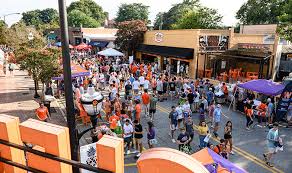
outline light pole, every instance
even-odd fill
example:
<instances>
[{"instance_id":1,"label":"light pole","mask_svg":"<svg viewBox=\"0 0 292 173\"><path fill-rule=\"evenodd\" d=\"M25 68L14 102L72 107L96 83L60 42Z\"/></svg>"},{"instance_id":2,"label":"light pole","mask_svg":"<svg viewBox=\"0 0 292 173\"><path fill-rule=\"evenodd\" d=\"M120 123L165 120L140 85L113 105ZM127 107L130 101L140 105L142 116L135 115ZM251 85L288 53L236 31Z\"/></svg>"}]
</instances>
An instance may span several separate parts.
<instances>
[{"instance_id":1,"label":"light pole","mask_svg":"<svg viewBox=\"0 0 292 173\"><path fill-rule=\"evenodd\" d=\"M22 13L10 13L8 14L3 15L3 20L5 24L6 22L6 17L12 15L17 15L15 14L20 15Z\"/></svg>"},{"instance_id":2,"label":"light pole","mask_svg":"<svg viewBox=\"0 0 292 173\"><path fill-rule=\"evenodd\" d=\"M71 69L70 59L69 46L68 26L67 21L67 16L65 0L58 0L59 10L60 25L61 31L61 43L62 47L63 67L63 71L65 90L66 109L67 119L67 125L69 129L70 138L71 158L73 160L78 161L79 159L79 143L77 135L74 109L73 92L72 86ZM79 173L79 169L75 167L73 167L73 173Z\"/></svg>"},{"instance_id":3,"label":"light pole","mask_svg":"<svg viewBox=\"0 0 292 173\"><path fill-rule=\"evenodd\" d=\"M34 98L39 98L40 97L37 91L37 80L34 79L34 83L35 91ZM28 35L28 39L31 44L31 47L33 47L33 42L32 44L34 37L34 36L32 32L31 31Z\"/></svg>"}]
</instances>

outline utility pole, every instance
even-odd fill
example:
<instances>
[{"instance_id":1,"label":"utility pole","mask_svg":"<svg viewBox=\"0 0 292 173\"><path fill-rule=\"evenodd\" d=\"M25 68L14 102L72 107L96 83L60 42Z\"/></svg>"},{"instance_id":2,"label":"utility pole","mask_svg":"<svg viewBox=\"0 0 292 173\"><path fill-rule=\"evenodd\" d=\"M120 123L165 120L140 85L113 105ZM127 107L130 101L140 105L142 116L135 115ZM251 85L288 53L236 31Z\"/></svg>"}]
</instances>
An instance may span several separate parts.
<instances>
[{"instance_id":1,"label":"utility pole","mask_svg":"<svg viewBox=\"0 0 292 173\"><path fill-rule=\"evenodd\" d=\"M63 64L63 71L65 90L66 109L67 121L67 125L69 129L70 141L71 155L71 159L77 161L79 160L79 142L77 138L76 124L75 119L74 109L73 92L72 86L71 69L70 55L69 48L69 40L68 31L67 16L65 0L58 0L59 8L59 15L60 21L62 50ZM79 168L73 167L73 173L79 173Z\"/></svg>"}]
</instances>

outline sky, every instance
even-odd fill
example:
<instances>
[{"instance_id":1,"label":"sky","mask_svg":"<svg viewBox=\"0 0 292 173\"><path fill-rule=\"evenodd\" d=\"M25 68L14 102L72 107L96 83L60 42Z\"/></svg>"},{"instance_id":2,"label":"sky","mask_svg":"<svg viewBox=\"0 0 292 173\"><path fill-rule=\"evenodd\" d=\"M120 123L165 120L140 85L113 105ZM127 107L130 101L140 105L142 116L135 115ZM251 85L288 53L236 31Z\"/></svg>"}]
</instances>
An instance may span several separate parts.
<instances>
[{"instance_id":1,"label":"sky","mask_svg":"<svg viewBox=\"0 0 292 173\"><path fill-rule=\"evenodd\" d=\"M121 3L128 3L139 2L149 6L149 10L150 12L149 17L152 22L154 21L155 17L158 12L165 12L169 10L173 4L179 3L184 0L94 0L98 5L102 6L103 10L109 12L110 19L115 18L118 8ZM53 8L58 9L58 0L1 0L2 2L0 8L0 18L3 19L3 15L13 13L21 13L32 10L38 9ZM200 0L201 4L207 7L217 9L218 11L223 17L222 21L224 25L229 26L233 26L238 22L235 16L236 12L240 7L246 0ZM14 14L16 15L11 15L6 17L6 23L10 25L18 21L22 16L18 14ZM66 0L67 6L75 0Z\"/></svg>"}]
</instances>

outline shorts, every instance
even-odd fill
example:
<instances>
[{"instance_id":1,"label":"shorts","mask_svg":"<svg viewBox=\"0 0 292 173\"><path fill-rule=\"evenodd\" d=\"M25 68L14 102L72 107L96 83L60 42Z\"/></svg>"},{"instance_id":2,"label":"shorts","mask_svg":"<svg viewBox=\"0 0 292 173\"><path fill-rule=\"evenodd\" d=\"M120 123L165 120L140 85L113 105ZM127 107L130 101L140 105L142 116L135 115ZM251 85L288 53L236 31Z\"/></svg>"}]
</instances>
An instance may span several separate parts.
<instances>
[{"instance_id":1,"label":"shorts","mask_svg":"<svg viewBox=\"0 0 292 173\"><path fill-rule=\"evenodd\" d=\"M177 129L177 123L178 125L177 121L176 123L170 125L170 130L174 131L175 130Z\"/></svg>"},{"instance_id":2,"label":"shorts","mask_svg":"<svg viewBox=\"0 0 292 173\"><path fill-rule=\"evenodd\" d=\"M172 95L175 95L176 91L170 91L171 96Z\"/></svg>"},{"instance_id":3,"label":"shorts","mask_svg":"<svg viewBox=\"0 0 292 173\"><path fill-rule=\"evenodd\" d=\"M138 89L134 89L134 93L137 94L138 94L139 90Z\"/></svg>"},{"instance_id":4,"label":"shorts","mask_svg":"<svg viewBox=\"0 0 292 173\"><path fill-rule=\"evenodd\" d=\"M183 120L184 119L178 119L178 121L180 124Z\"/></svg>"},{"instance_id":5,"label":"shorts","mask_svg":"<svg viewBox=\"0 0 292 173\"><path fill-rule=\"evenodd\" d=\"M168 90L163 90L163 94L165 94L167 91Z\"/></svg>"},{"instance_id":6,"label":"shorts","mask_svg":"<svg viewBox=\"0 0 292 173\"><path fill-rule=\"evenodd\" d=\"M215 126L219 126L219 122L215 122Z\"/></svg>"},{"instance_id":7,"label":"shorts","mask_svg":"<svg viewBox=\"0 0 292 173\"><path fill-rule=\"evenodd\" d=\"M132 140L132 136L128 137L125 137L124 139L124 143L130 143Z\"/></svg>"},{"instance_id":8,"label":"shorts","mask_svg":"<svg viewBox=\"0 0 292 173\"><path fill-rule=\"evenodd\" d=\"M162 91L158 91L158 94L161 95L164 93Z\"/></svg>"},{"instance_id":9,"label":"shorts","mask_svg":"<svg viewBox=\"0 0 292 173\"><path fill-rule=\"evenodd\" d=\"M224 139L231 139L232 137L232 136L228 134L224 134Z\"/></svg>"},{"instance_id":10,"label":"shorts","mask_svg":"<svg viewBox=\"0 0 292 173\"><path fill-rule=\"evenodd\" d=\"M137 144L141 144L142 142L142 138L134 138L134 139Z\"/></svg>"},{"instance_id":11,"label":"shorts","mask_svg":"<svg viewBox=\"0 0 292 173\"><path fill-rule=\"evenodd\" d=\"M153 87L152 90L155 91L156 91L156 87Z\"/></svg>"},{"instance_id":12,"label":"shorts","mask_svg":"<svg viewBox=\"0 0 292 173\"><path fill-rule=\"evenodd\" d=\"M268 147L268 153L275 153L276 152L276 148L274 147Z\"/></svg>"},{"instance_id":13,"label":"shorts","mask_svg":"<svg viewBox=\"0 0 292 173\"><path fill-rule=\"evenodd\" d=\"M140 84L140 87L144 87L144 84Z\"/></svg>"},{"instance_id":14,"label":"shorts","mask_svg":"<svg viewBox=\"0 0 292 173\"><path fill-rule=\"evenodd\" d=\"M150 108L149 113L154 113L152 114L156 113L156 109L151 109Z\"/></svg>"}]
</instances>

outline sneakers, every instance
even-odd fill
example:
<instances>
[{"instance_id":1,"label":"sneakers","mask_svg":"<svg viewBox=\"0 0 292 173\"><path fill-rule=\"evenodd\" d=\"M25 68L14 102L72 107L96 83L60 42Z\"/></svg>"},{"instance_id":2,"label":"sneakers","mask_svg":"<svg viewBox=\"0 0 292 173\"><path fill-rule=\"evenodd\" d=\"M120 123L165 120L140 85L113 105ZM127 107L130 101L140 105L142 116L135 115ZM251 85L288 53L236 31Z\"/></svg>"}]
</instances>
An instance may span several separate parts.
<instances>
[{"instance_id":1,"label":"sneakers","mask_svg":"<svg viewBox=\"0 0 292 173\"><path fill-rule=\"evenodd\" d=\"M138 153L140 151L137 150L135 150L131 153Z\"/></svg>"},{"instance_id":2,"label":"sneakers","mask_svg":"<svg viewBox=\"0 0 292 173\"><path fill-rule=\"evenodd\" d=\"M230 154L234 155L235 153L232 151L230 151Z\"/></svg>"},{"instance_id":3,"label":"sneakers","mask_svg":"<svg viewBox=\"0 0 292 173\"><path fill-rule=\"evenodd\" d=\"M126 155L129 155L131 153L130 150L127 150Z\"/></svg>"},{"instance_id":4,"label":"sneakers","mask_svg":"<svg viewBox=\"0 0 292 173\"><path fill-rule=\"evenodd\" d=\"M172 139L172 142L175 143L176 142L175 139Z\"/></svg>"},{"instance_id":5,"label":"sneakers","mask_svg":"<svg viewBox=\"0 0 292 173\"><path fill-rule=\"evenodd\" d=\"M142 156L141 155L141 153L139 153L135 156L138 157Z\"/></svg>"}]
</instances>

